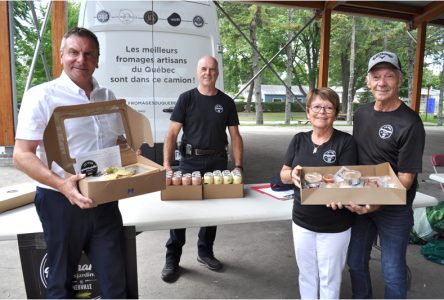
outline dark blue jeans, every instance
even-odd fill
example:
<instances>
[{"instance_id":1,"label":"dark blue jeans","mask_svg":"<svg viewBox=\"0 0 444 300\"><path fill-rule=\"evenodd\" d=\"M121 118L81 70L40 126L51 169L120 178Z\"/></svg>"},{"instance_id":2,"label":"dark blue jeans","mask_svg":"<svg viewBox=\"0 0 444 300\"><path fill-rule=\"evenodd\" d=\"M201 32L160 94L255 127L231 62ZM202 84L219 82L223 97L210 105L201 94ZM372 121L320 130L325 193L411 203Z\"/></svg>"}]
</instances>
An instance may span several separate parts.
<instances>
[{"instance_id":1,"label":"dark blue jeans","mask_svg":"<svg viewBox=\"0 0 444 300\"><path fill-rule=\"evenodd\" d=\"M227 154L218 154L216 155L194 156L185 156L181 158L179 169L185 173L190 173L194 171L200 171L203 177L205 172L211 172L215 170L223 170L227 168ZM180 261L182 250L186 240L186 228L180 229L170 229L170 237L166 244L167 251L166 254L166 262L178 265ZM201 257L214 256L213 247L216 235L217 226L209 226L207 227L201 227L198 236L198 255Z\"/></svg>"},{"instance_id":2,"label":"dark blue jeans","mask_svg":"<svg viewBox=\"0 0 444 300\"><path fill-rule=\"evenodd\" d=\"M407 285L406 252L408 244L409 233L413 225L413 211L411 205L404 206L384 206L379 210L369 214L358 216L352 228L351 240L349 245L348 258L348 264L351 278L352 288L352 297L356 299L364 299L373 297L369 266L370 255L373 243L378 234L381 248L381 260L384 283L384 297L394 299L405 299L407 295Z\"/></svg>"},{"instance_id":3,"label":"dark blue jeans","mask_svg":"<svg viewBox=\"0 0 444 300\"><path fill-rule=\"evenodd\" d=\"M91 209L80 209L77 205L72 205L64 195L56 191L37 187L35 199L36 210L41 221L47 246L47 253L49 269L47 292L46 298L74 298L75 294L71 286L73 277L77 270L79 261L83 250L89 258L99 283L102 298L126 298L126 289L123 241L123 231L122 218L118 206L118 202L103 204Z\"/></svg>"}]
</instances>

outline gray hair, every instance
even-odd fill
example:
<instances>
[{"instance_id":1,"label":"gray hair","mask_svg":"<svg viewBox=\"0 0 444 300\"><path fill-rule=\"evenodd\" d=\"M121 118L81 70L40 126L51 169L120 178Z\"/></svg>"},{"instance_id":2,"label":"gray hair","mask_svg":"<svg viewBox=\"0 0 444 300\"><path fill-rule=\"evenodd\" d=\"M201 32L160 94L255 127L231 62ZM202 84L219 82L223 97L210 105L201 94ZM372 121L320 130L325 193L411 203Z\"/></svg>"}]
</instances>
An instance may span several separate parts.
<instances>
[{"instance_id":1,"label":"gray hair","mask_svg":"<svg viewBox=\"0 0 444 300\"><path fill-rule=\"evenodd\" d=\"M63 38L61 42L60 51L63 52L66 42L67 39L72 36L76 36L89 38L92 42L93 41L96 46L98 55L100 55L100 47L98 39L96 35L91 31L85 28L81 27L74 27L74 28L64 34Z\"/></svg>"}]
</instances>

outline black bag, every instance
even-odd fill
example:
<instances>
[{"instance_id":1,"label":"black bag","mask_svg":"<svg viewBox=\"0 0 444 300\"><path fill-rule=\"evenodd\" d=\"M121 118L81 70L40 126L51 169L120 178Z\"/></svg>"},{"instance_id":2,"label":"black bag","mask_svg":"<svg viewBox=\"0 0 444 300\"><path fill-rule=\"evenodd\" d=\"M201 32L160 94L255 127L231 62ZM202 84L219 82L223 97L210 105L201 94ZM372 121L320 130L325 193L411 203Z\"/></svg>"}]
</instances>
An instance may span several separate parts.
<instances>
[{"instance_id":1,"label":"black bag","mask_svg":"<svg viewBox=\"0 0 444 300\"><path fill-rule=\"evenodd\" d=\"M273 191L285 191L294 189L294 184L284 184L281 180L280 176L280 172L277 172L276 174L271 177L270 186Z\"/></svg>"}]
</instances>

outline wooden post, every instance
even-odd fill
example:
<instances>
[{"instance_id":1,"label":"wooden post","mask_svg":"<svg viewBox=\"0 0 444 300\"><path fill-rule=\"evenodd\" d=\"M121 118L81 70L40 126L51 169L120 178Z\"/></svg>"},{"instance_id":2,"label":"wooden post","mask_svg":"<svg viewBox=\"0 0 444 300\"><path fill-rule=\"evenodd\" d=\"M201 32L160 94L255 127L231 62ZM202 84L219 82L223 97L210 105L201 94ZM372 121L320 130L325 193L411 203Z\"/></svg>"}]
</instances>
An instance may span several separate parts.
<instances>
[{"instance_id":1,"label":"wooden post","mask_svg":"<svg viewBox=\"0 0 444 300\"><path fill-rule=\"evenodd\" d=\"M411 107L415 112L419 113L421 101L421 94L422 80L423 70L424 54L426 33L426 29L427 23L423 22L423 23L418 24L417 31L416 55L415 59L414 74L413 79L412 98Z\"/></svg>"},{"instance_id":2,"label":"wooden post","mask_svg":"<svg viewBox=\"0 0 444 300\"><path fill-rule=\"evenodd\" d=\"M67 30L67 25L66 21L67 17L67 10L66 1L53 1L52 6L52 16L51 20L52 38L52 52L53 74L53 78L59 77L62 71L62 66L60 60L60 47L62 39L64 34Z\"/></svg>"},{"instance_id":3,"label":"wooden post","mask_svg":"<svg viewBox=\"0 0 444 300\"><path fill-rule=\"evenodd\" d=\"M321 34L320 49L320 62L318 82L317 87L328 87L328 77L329 55L330 38L331 20L331 9L328 8L323 11L322 16Z\"/></svg>"},{"instance_id":4,"label":"wooden post","mask_svg":"<svg viewBox=\"0 0 444 300\"><path fill-rule=\"evenodd\" d=\"M0 45L2 45L0 48L0 145L7 146L14 146L14 138L13 101L12 89L11 66L12 62L11 62L9 25L8 20L9 20L8 5L12 5L12 2L6 1L0 1Z\"/></svg>"}]
</instances>

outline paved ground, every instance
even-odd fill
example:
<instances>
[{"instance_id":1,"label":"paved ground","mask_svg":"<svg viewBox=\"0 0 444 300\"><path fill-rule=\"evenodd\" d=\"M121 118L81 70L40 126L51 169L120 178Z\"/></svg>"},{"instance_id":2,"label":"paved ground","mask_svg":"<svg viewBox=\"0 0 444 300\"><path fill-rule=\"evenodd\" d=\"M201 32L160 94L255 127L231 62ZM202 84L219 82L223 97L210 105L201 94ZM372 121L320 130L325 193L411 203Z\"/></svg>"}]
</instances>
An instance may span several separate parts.
<instances>
[{"instance_id":1,"label":"paved ground","mask_svg":"<svg viewBox=\"0 0 444 300\"><path fill-rule=\"evenodd\" d=\"M144 232L137 236L138 285L140 298L267 298L299 298L297 278L298 272L294 257L290 221L249 224L219 226L215 247L216 256L224 262L226 266L222 272L213 272L201 267L196 261L197 228L188 229L187 239L182 258L183 275L175 284L166 284L159 277L164 261L165 250L164 245L168 237L168 231ZM241 130L245 144L245 168L247 183L267 182L272 174L280 169L283 156L292 136L299 130L308 130L309 127L242 126ZM408 263L413 275L412 285L408 297L413 298L439 299L444 297L444 287L442 283L444 267L425 260L420 253L420 246L410 245L408 249ZM0 298L26 298L17 241L0 242ZM433 171L429 161L430 153L444 152L444 128L427 127L426 147L423 159L423 172L420 176L420 191L443 199L443 194L437 184L429 181L427 176ZM374 298L383 298L383 288L381 277L379 252L374 250L372 254L371 270L374 281ZM30 179L12 167L4 166L0 168L0 187L19 183ZM351 298L348 270L344 270L341 298ZM352 127L338 126L337 128L350 132Z\"/></svg>"}]
</instances>

